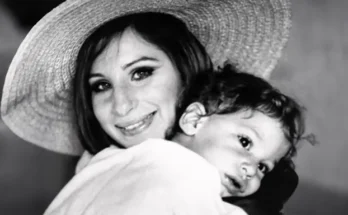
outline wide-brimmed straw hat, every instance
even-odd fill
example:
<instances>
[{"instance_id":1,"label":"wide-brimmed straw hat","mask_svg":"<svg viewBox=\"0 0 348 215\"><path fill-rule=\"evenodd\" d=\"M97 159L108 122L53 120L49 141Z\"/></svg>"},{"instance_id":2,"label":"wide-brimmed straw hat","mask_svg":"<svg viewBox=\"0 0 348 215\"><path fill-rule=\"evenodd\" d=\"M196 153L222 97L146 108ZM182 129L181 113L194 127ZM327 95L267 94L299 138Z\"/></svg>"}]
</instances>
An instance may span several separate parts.
<instances>
[{"instance_id":1,"label":"wide-brimmed straw hat","mask_svg":"<svg viewBox=\"0 0 348 215\"><path fill-rule=\"evenodd\" d=\"M4 86L1 104L1 114L4 122L18 136L32 143L53 151L74 155L79 155L83 150L74 127L72 103L72 89L71 85L75 70L75 62L79 49L86 38L99 26L107 21L127 14L143 12L159 12L172 14L185 22L190 30L200 41L205 47L215 65L220 65L227 61L237 64L240 69L267 78L281 55L281 52L287 41L291 23L290 5L289 0L147 0L68 0L51 11L33 27L21 44L8 70Z\"/></svg>"}]
</instances>

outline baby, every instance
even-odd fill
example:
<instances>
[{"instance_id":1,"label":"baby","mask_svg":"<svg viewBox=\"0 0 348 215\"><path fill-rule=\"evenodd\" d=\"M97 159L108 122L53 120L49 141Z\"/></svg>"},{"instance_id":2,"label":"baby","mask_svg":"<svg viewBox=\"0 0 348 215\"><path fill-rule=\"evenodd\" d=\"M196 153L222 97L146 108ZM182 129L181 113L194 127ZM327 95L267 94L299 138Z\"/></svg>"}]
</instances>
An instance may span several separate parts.
<instances>
[{"instance_id":1,"label":"baby","mask_svg":"<svg viewBox=\"0 0 348 215\"><path fill-rule=\"evenodd\" d=\"M233 66L228 65L216 72L203 73L199 74L195 83L185 92L180 101L178 112L178 118L172 131L171 141L159 139L149 139L138 145L127 149L120 149L113 146L103 150L92 158L86 154L79 164L78 172L59 194L46 211L45 215L60 214L120 214L124 215L147 214L186 214L190 215L239 214L247 214L239 208L222 201L222 197L237 196L247 196L256 192L260 186L262 178L275 167L281 159L290 159L296 152L296 146L303 137L304 131L304 123L301 107L292 99L281 93L264 80L250 74L238 72Z\"/></svg>"}]
</instances>

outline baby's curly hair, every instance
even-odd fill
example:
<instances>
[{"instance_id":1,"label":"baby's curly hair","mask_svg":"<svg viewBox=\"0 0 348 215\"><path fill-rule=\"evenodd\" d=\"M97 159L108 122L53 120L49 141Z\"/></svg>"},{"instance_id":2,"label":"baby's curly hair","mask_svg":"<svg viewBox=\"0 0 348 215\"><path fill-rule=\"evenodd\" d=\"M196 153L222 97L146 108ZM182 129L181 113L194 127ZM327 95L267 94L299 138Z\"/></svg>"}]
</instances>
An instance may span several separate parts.
<instances>
[{"instance_id":1,"label":"baby's curly hair","mask_svg":"<svg viewBox=\"0 0 348 215\"><path fill-rule=\"evenodd\" d=\"M223 68L219 68L217 72L199 73L195 81L184 95L182 95L179 116L183 113L185 107L194 102L199 102L203 104L206 109L206 115L221 114L229 114L247 110L258 111L280 122L285 136L290 145L290 149L288 153L283 159L289 160L296 155L298 143L305 139L314 144L315 140L314 135L304 135L305 131L305 121L303 113L305 108L301 106L293 99L283 94L264 79L248 73L240 72L232 64L226 64Z\"/></svg>"}]
</instances>

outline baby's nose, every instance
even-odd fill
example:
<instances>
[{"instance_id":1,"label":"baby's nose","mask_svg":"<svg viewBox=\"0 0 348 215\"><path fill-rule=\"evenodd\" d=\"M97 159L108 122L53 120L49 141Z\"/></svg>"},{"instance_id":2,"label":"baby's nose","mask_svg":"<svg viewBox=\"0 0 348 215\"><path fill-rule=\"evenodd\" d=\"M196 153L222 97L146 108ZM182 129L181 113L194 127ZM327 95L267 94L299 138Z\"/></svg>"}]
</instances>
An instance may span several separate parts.
<instances>
[{"instance_id":1,"label":"baby's nose","mask_svg":"<svg viewBox=\"0 0 348 215\"><path fill-rule=\"evenodd\" d=\"M253 162L245 162L241 164L242 175L243 179L250 179L256 175L257 171L257 165L252 163Z\"/></svg>"}]
</instances>

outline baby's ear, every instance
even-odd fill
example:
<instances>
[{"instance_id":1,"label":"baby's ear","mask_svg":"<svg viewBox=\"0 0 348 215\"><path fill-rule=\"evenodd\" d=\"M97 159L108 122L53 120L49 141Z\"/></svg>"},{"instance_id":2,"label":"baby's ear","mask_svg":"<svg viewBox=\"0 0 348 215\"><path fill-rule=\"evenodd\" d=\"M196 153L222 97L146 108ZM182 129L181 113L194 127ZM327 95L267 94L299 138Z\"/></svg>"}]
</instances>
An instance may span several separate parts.
<instances>
[{"instance_id":1,"label":"baby's ear","mask_svg":"<svg viewBox=\"0 0 348 215\"><path fill-rule=\"evenodd\" d=\"M185 134L190 136L195 135L204 122L207 118L205 115L206 113L205 107L201 103L197 102L194 102L187 107L185 111L180 118L179 123L179 125L182 130Z\"/></svg>"}]
</instances>

